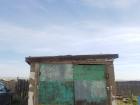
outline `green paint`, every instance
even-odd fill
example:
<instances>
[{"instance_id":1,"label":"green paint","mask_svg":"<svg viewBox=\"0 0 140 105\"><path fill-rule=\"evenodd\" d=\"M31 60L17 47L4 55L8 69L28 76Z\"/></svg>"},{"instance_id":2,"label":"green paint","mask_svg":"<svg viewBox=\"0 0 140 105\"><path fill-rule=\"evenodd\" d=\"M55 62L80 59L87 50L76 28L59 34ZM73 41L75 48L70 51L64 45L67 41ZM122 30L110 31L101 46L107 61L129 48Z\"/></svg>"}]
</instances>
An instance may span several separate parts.
<instances>
[{"instance_id":1,"label":"green paint","mask_svg":"<svg viewBox=\"0 0 140 105\"><path fill-rule=\"evenodd\" d=\"M40 66L40 70L41 76L40 77L40 81L46 81L46 65L45 64L41 64Z\"/></svg>"},{"instance_id":2,"label":"green paint","mask_svg":"<svg viewBox=\"0 0 140 105\"><path fill-rule=\"evenodd\" d=\"M40 77L40 81L51 81L49 80L53 81L51 80L57 81L55 80L64 81L72 81L73 79L73 74L72 65L70 64L41 64L40 67L41 76Z\"/></svg>"},{"instance_id":3,"label":"green paint","mask_svg":"<svg viewBox=\"0 0 140 105\"><path fill-rule=\"evenodd\" d=\"M57 64L42 64L40 70L41 71L39 87L39 104L42 105L73 105L74 103L73 96L74 98L73 88L74 90L73 81L73 76L72 65L66 64L67 65Z\"/></svg>"},{"instance_id":4,"label":"green paint","mask_svg":"<svg viewBox=\"0 0 140 105\"><path fill-rule=\"evenodd\" d=\"M104 76L105 72L104 74L105 68L105 66L103 65L75 65L74 68L74 80L104 80L105 78L105 74Z\"/></svg>"},{"instance_id":5,"label":"green paint","mask_svg":"<svg viewBox=\"0 0 140 105\"><path fill-rule=\"evenodd\" d=\"M107 94L106 89L105 72L105 65L74 65L74 83L75 97L75 101L76 105L85 105L83 104L88 105L107 105L104 103L107 103Z\"/></svg>"},{"instance_id":6,"label":"green paint","mask_svg":"<svg viewBox=\"0 0 140 105\"><path fill-rule=\"evenodd\" d=\"M105 65L81 65L63 64L41 64L40 71L41 72L39 86L39 105L95 105L106 105L107 97L106 89L105 70Z\"/></svg>"},{"instance_id":7,"label":"green paint","mask_svg":"<svg viewBox=\"0 0 140 105\"><path fill-rule=\"evenodd\" d=\"M55 81L51 81L46 83L45 82L41 82L40 85L40 89L41 89L39 93L39 99L42 104L51 105L73 105L73 82L63 82Z\"/></svg>"}]
</instances>

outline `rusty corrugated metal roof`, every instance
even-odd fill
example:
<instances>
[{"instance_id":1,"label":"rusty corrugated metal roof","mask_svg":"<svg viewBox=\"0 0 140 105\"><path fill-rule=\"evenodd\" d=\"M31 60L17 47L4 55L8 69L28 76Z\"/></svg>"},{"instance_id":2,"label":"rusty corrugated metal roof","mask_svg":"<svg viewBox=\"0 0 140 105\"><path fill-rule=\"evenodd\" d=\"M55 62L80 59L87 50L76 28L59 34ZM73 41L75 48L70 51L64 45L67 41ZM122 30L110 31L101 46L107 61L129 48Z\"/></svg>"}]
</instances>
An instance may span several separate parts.
<instances>
[{"instance_id":1,"label":"rusty corrugated metal roof","mask_svg":"<svg viewBox=\"0 0 140 105\"><path fill-rule=\"evenodd\" d=\"M29 65L31 62L37 62L51 60L55 61L55 60L59 61L58 60L62 61L60 60L70 60L68 61L73 60L80 60L95 59L113 59L118 58L118 54L98 54L96 55L70 55L56 56L46 56L34 57L28 56L30 57L26 57L26 61Z\"/></svg>"}]
</instances>

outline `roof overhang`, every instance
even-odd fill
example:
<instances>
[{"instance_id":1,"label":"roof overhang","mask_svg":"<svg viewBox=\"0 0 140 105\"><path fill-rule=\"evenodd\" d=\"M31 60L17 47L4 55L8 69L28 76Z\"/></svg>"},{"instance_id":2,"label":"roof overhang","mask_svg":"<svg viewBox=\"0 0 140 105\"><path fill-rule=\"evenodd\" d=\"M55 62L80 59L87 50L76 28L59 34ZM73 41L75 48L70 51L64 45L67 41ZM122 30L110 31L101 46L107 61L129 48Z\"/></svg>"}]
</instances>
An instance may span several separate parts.
<instances>
[{"instance_id":1,"label":"roof overhang","mask_svg":"<svg viewBox=\"0 0 140 105\"><path fill-rule=\"evenodd\" d=\"M51 60L52 61L60 61L65 60L69 61L74 60L80 60L95 59L113 59L118 58L118 54L99 54L95 55L70 55L56 56L48 56L34 57L28 56L30 57L26 57L26 61L29 65L30 64L33 62L39 62Z\"/></svg>"}]
</instances>

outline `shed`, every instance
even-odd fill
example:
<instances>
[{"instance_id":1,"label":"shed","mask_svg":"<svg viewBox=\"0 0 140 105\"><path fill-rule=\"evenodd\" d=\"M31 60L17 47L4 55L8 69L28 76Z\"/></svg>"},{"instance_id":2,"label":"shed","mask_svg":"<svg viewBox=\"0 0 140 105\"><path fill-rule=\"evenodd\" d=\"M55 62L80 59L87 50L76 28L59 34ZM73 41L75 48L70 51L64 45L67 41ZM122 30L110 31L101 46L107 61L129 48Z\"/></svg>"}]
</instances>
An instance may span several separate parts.
<instances>
[{"instance_id":1,"label":"shed","mask_svg":"<svg viewBox=\"0 0 140 105\"><path fill-rule=\"evenodd\" d=\"M28 57L27 56L26 61L30 66L29 92L28 105L113 105L113 98L111 97L115 96L115 88L114 69L113 62L115 58L118 58L118 54L101 54L99 55L75 55L55 56L33 57Z\"/></svg>"}]
</instances>

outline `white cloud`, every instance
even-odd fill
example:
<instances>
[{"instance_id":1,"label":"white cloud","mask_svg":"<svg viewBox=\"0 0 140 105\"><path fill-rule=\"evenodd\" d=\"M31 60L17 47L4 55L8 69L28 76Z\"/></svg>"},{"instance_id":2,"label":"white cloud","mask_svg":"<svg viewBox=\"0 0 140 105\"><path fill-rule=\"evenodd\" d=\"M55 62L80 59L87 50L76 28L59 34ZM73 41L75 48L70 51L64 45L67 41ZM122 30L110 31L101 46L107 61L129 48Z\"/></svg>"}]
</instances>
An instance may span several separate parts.
<instances>
[{"instance_id":1,"label":"white cloud","mask_svg":"<svg viewBox=\"0 0 140 105\"><path fill-rule=\"evenodd\" d=\"M137 0L81 0L82 2L96 7L103 8L111 8L109 7L114 8L127 8L137 3L139 1Z\"/></svg>"},{"instance_id":2,"label":"white cloud","mask_svg":"<svg viewBox=\"0 0 140 105\"><path fill-rule=\"evenodd\" d=\"M91 23L93 22L83 23L82 22L78 24L64 25L50 25L39 30L32 29L20 27L15 25L12 25L1 23L0 28L0 43L1 51L3 50L7 50L11 49L15 52L20 55L21 54L23 58L26 56L56 55L73 54L87 54L108 53L119 53L120 55L119 62L117 62L116 66L117 79L123 78L120 76L121 72L118 72L124 69L133 69L133 68L135 64L140 58L140 56L131 56L134 55L139 55L140 50L140 27L138 26L115 26L99 24ZM25 61L20 61L20 63L21 64L12 62L9 66L5 65L0 65L0 70L8 69L7 70L7 72L9 72L11 67L13 71L15 70L16 75L26 70L25 65L21 65ZM140 68L139 64L134 68ZM123 67L120 65L126 65L125 67L123 66ZM133 66L128 66L131 64ZM27 70L26 73L28 73Z\"/></svg>"},{"instance_id":3,"label":"white cloud","mask_svg":"<svg viewBox=\"0 0 140 105\"><path fill-rule=\"evenodd\" d=\"M29 67L26 63L25 65L25 62L18 61L14 60L13 61L11 60L7 61L9 60L5 61L6 62L2 61L4 62L0 61L0 76L3 77L27 77L28 79L29 73L30 69L29 71Z\"/></svg>"},{"instance_id":4,"label":"white cloud","mask_svg":"<svg viewBox=\"0 0 140 105\"><path fill-rule=\"evenodd\" d=\"M104 46L108 46L110 43L112 46L111 50L114 47L120 48L121 45L129 45L133 47L135 44L139 44L140 40L140 30L139 32L140 27L139 26L135 27L127 26L105 26L101 24L101 25L91 25L92 23L88 25L88 24L83 23L85 24L80 24L79 28L79 24L66 26L68 25L60 26L62 25L53 25L40 30L29 29L16 26L12 25L7 25L1 24L0 27L0 41L1 39L0 45L1 49L11 48L20 52L28 54L30 51L30 54L34 53L37 54L37 52L57 52L63 53L68 51L73 52L75 52L75 48L79 49L79 53L83 48L82 46L87 46L87 48L98 47L100 47L97 49L93 51L97 52L102 50L98 49ZM105 52L109 49L107 47L107 50L103 52ZM93 45L94 46L89 46L89 45Z\"/></svg>"},{"instance_id":5,"label":"white cloud","mask_svg":"<svg viewBox=\"0 0 140 105\"><path fill-rule=\"evenodd\" d=\"M139 68L139 63L138 62L135 64L131 63L130 65L130 63L126 65L122 65L118 64L118 66L115 62L115 74L116 80L140 80L139 72L140 74L139 70L140 66Z\"/></svg>"}]
</instances>

